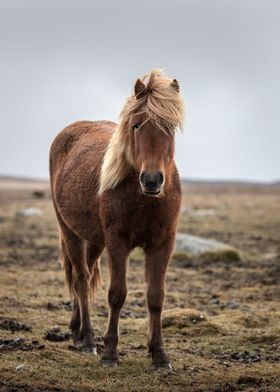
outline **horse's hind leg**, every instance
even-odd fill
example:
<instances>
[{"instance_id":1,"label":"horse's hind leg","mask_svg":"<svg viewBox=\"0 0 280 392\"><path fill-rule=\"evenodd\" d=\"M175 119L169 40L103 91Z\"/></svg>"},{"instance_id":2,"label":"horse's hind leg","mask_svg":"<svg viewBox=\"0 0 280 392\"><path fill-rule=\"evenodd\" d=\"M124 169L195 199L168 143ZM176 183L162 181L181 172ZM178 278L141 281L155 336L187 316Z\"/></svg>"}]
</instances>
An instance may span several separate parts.
<instances>
[{"instance_id":1,"label":"horse's hind leg","mask_svg":"<svg viewBox=\"0 0 280 392\"><path fill-rule=\"evenodd\" d=\"M101 240L99 245L89 242L86 243L86 259L88 268L91 276L90 281L90 288L93 295L94 297L95 290L100 280L101 280L99 266L98 261L101 254L104 248L104 244L103 246Z\"/></svg>"},{"instance_id":2,"label":"horse's hind leg","mask_svg":"<svg viewBox=\"0 0 280 392\"><path fill-rule=\"evenodd\" d=\"M149 337L148 341L149 351L152 356L152 362L154 366L171 369L170 361L164 350L163 346L161 324L161 315L163 304L165 291L164 287L166 270L171 254L173 247L173 239L164 243L164 246L156 251L146 253L146 268L147 292L147 301L149 313Z\"/></svg>"},{"instance_id":3,"label":"horse's hind leg","mask_svg":"<svg viewBox=\"0 0 280 392\"><path fill-rule=\"evenodd\" d=\"M71 265L71 290L74 296L74 303L72 319L71 318L70 327L72 330L75 343L80 345L83 351L96 353L96 350L94 342L94 335L90 320L89 311L89 298L90 278L91 278L87 263L85 251L85 242L74 234L70 229L64 227L62 231L66 249Z\"/></svg>"},{"instance_id":4,"label":"horse's hind leg","mask_svg":"<svg viewBox=\"0 0 280 392\"><path fill-rule=\"evenodd\" d=\"M80 315L79 305L77 297L75 296L74 298L72 314L71 320L69 326L72 332L73 341L75 345L79 345L81 344L80 335L81 320Z\"/></svg>"},{"instance_id":5,"label":"horse's hind leg","mask_svg":"<svg viewBox=\"0 0 280 392\"><path fill-rule=\"evenodd\" d=\"M67 250L66 243L64 239L62 231L60 233L60 248L62 265L65 271L66 275L66 279L69 289L70 293L74 300L73 304L72 315L69 327L72 331L73 340L75 344L78 344L80 339L79 334L81 322L80 317L80 313L78 301L76 294L73 291L73 282L72 263Z\"/></svg>"}]
</instances>

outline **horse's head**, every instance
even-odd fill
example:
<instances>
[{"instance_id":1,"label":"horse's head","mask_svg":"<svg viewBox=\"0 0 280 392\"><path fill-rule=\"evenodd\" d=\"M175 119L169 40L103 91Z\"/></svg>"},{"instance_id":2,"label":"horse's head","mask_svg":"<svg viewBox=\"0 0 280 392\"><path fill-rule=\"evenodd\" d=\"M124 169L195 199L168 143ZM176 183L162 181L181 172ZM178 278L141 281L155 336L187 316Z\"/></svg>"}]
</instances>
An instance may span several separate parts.
<instances>
[{"instance_id":1,"label":"horse's head","mask_svg":"<svg viewBox=\"0 0 280 392\"><path fill-rule=\"evenodd\" d=\"M174 153L174 140L175 130L180 124L176 110L181 112L181 100L179 96L179 86L176 80L170 81L162 86L162 80L155 79L160 77L160 75L154 75L154 78L149 80L148 85L138 79L135 85L135 97L139 104L139 109L134 113L131 116L129 125L133 134L132 142L135 167L139 173L139 180L143 193L150 196L158 196L163 192L164 186L170 179Z\"/></svg>"},{"instance_id":2,"label":"horse's head","mask_svg":"<svg viewBox=\"0 0 280 392\"><path fill-rule=\"evenodd\" d=\"M114 189L132 169L139 173L139 180L143 193L153 196L162 194L165 185L170 181L173 163L175 129L182 127L184 110L183 100L179 93L179 86L177 81L168 78L159 70L154 69L141 80L137 79L134 89L134 94L128 98L120 115L120 122L109 143L101 169L99 194L108 189Z\"/></svg>"},{"instance_id":3,"label":"horse's head","mask_svg":"<svg viewBox=\"0 0 280 392\"><path fill-rule=\"evenodd\" d=\"M136 168L139 173L139 179L142 191L148 195L155 196L160 194L164 187L165 182L169 175L174 153L174 134L165 133L155 125L143 114L139 114L132 117L132 131L134 135L134 159Z\"/></svg>"}]
</instances>

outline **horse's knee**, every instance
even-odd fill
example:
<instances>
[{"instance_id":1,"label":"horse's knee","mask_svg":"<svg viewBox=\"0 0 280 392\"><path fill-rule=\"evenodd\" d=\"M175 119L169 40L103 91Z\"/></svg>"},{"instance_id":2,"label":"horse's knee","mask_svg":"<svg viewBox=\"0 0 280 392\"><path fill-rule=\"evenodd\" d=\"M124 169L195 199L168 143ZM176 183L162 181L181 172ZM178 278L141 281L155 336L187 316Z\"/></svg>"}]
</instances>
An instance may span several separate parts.
<instances>
[{"instance_id":1,"label":"horse's knee","mask_svg":"<svg viewBox=\"0 0 280 392\"><path fill-rule=\"evenodd\" d=\"M127 291L126 287L120 286L111 286L109 290L108 297L109 305L114 308L121 308L124 302L126 297Z\"/></svg>"},{"instance_id":2,"label":"horse's knee","mask_svg":"<svg viewBox=\"0 0 280 392\"><path fill-rule=\"evenodd\" d=\"M150 313L161 313L163 305L163 303L164 295L163 290L158 290L152 292L148 291L147 296L147 302L148 308Z\"/></svg>"},{"instance_id":3,"label":"horse's knee","mask_svg":"<svg viewBox=\"0 0 280 392\"><path fill-rule=\"evenodd\" d=\"M87 271L73 271L73 288L74 290L77 294L78 295L83 292L88 292L90 288L90 281L91 277L89 272Z\"/></svg>"}]
</instances>

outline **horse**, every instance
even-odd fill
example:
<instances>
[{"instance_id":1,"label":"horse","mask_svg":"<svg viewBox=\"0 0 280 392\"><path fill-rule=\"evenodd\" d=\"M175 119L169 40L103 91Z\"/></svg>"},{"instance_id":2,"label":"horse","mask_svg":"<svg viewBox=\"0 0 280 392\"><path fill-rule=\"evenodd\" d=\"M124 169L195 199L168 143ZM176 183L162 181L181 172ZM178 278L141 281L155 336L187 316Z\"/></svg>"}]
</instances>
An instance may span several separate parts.
<instances>
[{"instance_id":1,"label":"horse","mask_svg":"<svg viewBox=\"0 0 280 392\"><path fill-rule=\"evenodd\" d=\"M172 254L181 201L181 189L179 176L174 160L174 140L176 130L183 126L184 105L177 80L168 78L161 70L154 69L136 81L133 94L128 97L122 109L118 124L108 121L79 121L71 124L62 130L55 138L50 149L50 171L51 193L59 228L60 248L61 258L73 303L72 315L69 327L72 333L74 343L81 351L96 354L96 346L89 311L90 294L95 292L100 280L99 259L105 247L107 251L110 279L108 294L109 315L107 331L104 337L104 348L100 363L104 366L118 366L118 325L120 313L127 294L126 273L128 255L134 247L142 247L145 255L145 277L147 284L147 304L149 315L148 349L155 367L172 369L169 358L163 346L161 323L161 317L165 292L165 278L167 266Z\"/></svg>"}]
</instances>

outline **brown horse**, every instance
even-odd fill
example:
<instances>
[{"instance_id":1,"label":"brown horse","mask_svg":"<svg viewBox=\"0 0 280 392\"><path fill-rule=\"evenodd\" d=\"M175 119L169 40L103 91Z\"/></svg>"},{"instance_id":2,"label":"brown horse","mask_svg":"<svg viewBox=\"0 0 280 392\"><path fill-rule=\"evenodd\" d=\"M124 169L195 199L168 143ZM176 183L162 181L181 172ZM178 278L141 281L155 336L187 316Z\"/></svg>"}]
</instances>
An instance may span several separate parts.
<instances>
[{"instance_id":1,"label":"brown horse","mask_svg":"<svg viewBox=\"0 0 280 392\"><path fill-rule=\"evenodd\" d=\"M119 315L127 294L126 277L127 257L134 247L143 247L145 254L145 272L147 284L147 304L149 312L149 333L148 344L154 366L171 368L169 359L163 348L161 328L161 315L164 297L164 286L166 270L172 252L181 199L180 181L174 161L174 131L183 124L183 101L179 93L178 81L169 79L157 69L136 82L133 95L129 97L121 113L119 125L106 121L81 121L71 124L58 134L51 147L50 156L50 175L53 201L60 229L61 253L67 281L74 301L72 318L70 324L75 344L79 345L83 351L96 353L94 334L89 315L89 289L95 289L99 276L98 260L105 246L109 257L110 283L108 298L110 310L107 332L104 337L105 347L102 357L102 365L107 366L116 366L118 361L117 349Z\"/></svg>"}]
</instances>

